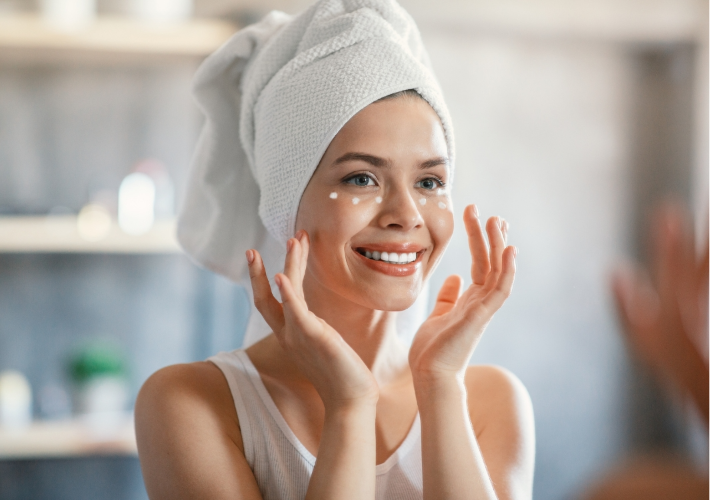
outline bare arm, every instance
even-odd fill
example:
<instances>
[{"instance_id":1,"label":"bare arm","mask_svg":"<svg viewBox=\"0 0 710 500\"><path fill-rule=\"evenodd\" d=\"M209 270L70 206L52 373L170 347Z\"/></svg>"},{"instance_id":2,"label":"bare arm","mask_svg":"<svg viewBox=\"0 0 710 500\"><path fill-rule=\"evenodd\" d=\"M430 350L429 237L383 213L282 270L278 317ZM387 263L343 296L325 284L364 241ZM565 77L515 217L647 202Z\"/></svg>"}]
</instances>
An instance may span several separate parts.
<instances>
[{"instance_id":1,"label":"bare arm","mask_svg":"<svg viewBox=\"0 0 710 500\"><path fill-rule=\"evenodd\" d=\"M301 232L288 241L285 271L275 276L283 301L283 305L273 298L261 257L254 249L247 252L251 280L256 306L272 329L279 343L314 386L324 404L325 412L324 425L315 466L305 499L373 500L375 496L375 474L376 452L375 419L379 390L372 374L360 358L335 330L309 310L303 295L302 282L306 267L309 244L306 232Z\"/></svg>"},{"instance_id":2,"label":"bare arm","mask_svg":"<svg viewBox=\"0 0 710 500\"><path fill-rule=\"evenodd\" d=\"M507 224L498 218L490 218L486 227L490 244L489 253L475 207L470 205L463 213L473 260L471 273L472 285L461 295L462 279L451 275L441 287L433 313L416 334L409 357L422 424L424 499L531 499L534 450L534 431L531 406L525 388L511 374L495 368L477 369L480 376L472 377L468 362L489 321L511 293L515 272L515 248L505 246Z\"/></svg>"},{"instance_id":3,"label":"bare arm","mask_svg":"<svg viewBox=\"0 0 710 500\"><path fill-rule=\"evenodd\" d=\"M448 381L431 381L417 384L416 389L422 427L422 461L424 480L424 498L432 500L436 498L445 499L495 499L496 495L470 422L467 410L466 391L463 381L454 380Z\"/></svg>"},{"instance_id":4,"label":"bare arm","mask_svg":"<svg viewBox=\"0 0 710 500\"><path fill-rule=\"evenodd\" d=\"M417 396L422 424L422 446L425 498L475 498L532 499L534 459L534 428L532 406L526 390L520 381L510 373L497 367L469 367L463 384L455 380L433 384L418 384Z\"/></svg>"}]
</instances>

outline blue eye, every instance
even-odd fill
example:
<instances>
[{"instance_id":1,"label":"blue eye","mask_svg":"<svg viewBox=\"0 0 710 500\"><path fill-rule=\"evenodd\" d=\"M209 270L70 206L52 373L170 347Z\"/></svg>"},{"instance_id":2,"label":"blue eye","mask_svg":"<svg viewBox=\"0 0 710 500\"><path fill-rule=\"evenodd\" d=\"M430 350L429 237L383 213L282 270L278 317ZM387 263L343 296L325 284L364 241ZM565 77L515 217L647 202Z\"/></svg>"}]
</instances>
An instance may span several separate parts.
<instances>
[{"instance_id":1,"label":"blue eye","mask_svg":"<svg viewBox=\"0 0 710 500\"><path fill-rule=\"evenodd\" d=\"M443 183L435 178L431 177L422 180L416 183L415 187L420 187L426 190L433 190L439 187L443 187Z\"/></svg>"},{"instance_id":2,"label":"blue eye","mask_svg":"<svg viewBox=\"0 0 710 500\"><path fill-rule=\"evenodd\" d=\"M345 180L346 183L361 187L374 186L375 184L374 180L368 175L364 174L358 174Z\"/></svg>"}]
</instances>

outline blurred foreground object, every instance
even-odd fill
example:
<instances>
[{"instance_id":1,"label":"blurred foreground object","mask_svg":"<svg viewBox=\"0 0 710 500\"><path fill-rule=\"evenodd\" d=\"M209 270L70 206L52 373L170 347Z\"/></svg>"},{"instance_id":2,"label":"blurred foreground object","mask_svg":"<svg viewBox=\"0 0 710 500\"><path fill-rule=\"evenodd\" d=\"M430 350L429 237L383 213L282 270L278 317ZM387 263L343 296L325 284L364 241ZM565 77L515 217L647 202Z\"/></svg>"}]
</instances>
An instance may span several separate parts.
<instances>
[{"instance_id":1,"label":"blurred foreground object","mask_svg":"<svg viewBox=\"0 0 710 500\"><path fill-rule=\"evenodd\" d=\"M659 378L671 381L676 388L689 395L708 430L708 398L709 382L708 357L708 243L706 234L701 255L697 253L692 229L686 213L679 206L668 204L659 209L652 224L652 273L626 264L616 272L613 279L613 289L622 323L631 344ZM619 467L602 482L591 489L585 499L707 499L709 490L707 473L702 475L691 466L670 458L656 457L641 457Z\"/></svg>"}]
</instances>

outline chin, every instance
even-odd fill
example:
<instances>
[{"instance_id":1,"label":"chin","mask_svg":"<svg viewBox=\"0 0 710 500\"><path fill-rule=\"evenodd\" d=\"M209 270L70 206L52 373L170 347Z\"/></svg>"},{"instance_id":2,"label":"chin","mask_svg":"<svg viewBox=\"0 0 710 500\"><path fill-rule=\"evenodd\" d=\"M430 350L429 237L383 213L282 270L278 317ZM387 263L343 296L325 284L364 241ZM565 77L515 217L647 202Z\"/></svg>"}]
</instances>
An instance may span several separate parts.
<instances>
[{"instance_id":1,"label":"chin","mask_svg":"<svg viewBox=\"0 0 710 500\"><path fill-rule=\"evenodd\" d=\"M414 291L410 286L403 290L396 287L384 287L374 290L371 289L362 293L357 293L355 302L372 309L382 311L397 312L405 310L412 306L418 297L421 287L417 287Z\"/></svg>"}]
</instances>

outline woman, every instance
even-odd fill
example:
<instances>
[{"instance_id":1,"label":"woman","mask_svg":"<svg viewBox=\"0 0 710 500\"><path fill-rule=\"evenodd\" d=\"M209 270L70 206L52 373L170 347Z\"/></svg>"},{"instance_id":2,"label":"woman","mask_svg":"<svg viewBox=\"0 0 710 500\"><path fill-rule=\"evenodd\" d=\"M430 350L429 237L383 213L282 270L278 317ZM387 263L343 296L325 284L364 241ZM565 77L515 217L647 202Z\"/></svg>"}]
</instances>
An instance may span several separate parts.
<instances>
[{"instance_id":1,"label":"woman","mask_svg":"<svg viewBox=\"0 0 710 500\"><path fill-rule=\"evenodd\" d=\"M240 271L229 248L238 241L258 246L260 226L234 226L235 217L247 222L244 209L229 212L229 204L258 192L259 221L286 249L284 272L273 277L283 303L274 298L261 253L250 247L245 254L256 307L273 333L245 350L219 354L208 361L162 368L145 383L136 402L136 430L146 486L151 498L474 499L531 497L534 454L534 433L530 400L522 384L509 372L490 366L467 366L487 323L509 295L515 272L515 248L506 245L507 224L496 216L485 223L489 251L475 205L463 212L472 256L472 285L461 294L462 278L453 275L444 282L430 317L420 326L410 348L398 336L396 314L412 306L451 239L454 221L449 189L453 172L453 137L449 117L412 21L393 1L322 1L295 18L270 17L252 29L248 42L214 54L198 75L196 90L208 120L198 151L182 220L181 241L191 255L207 267L236 278ZM226 89L240 88L240 96L227 101L214 98Z\"/></svg>"}]
</instances>

